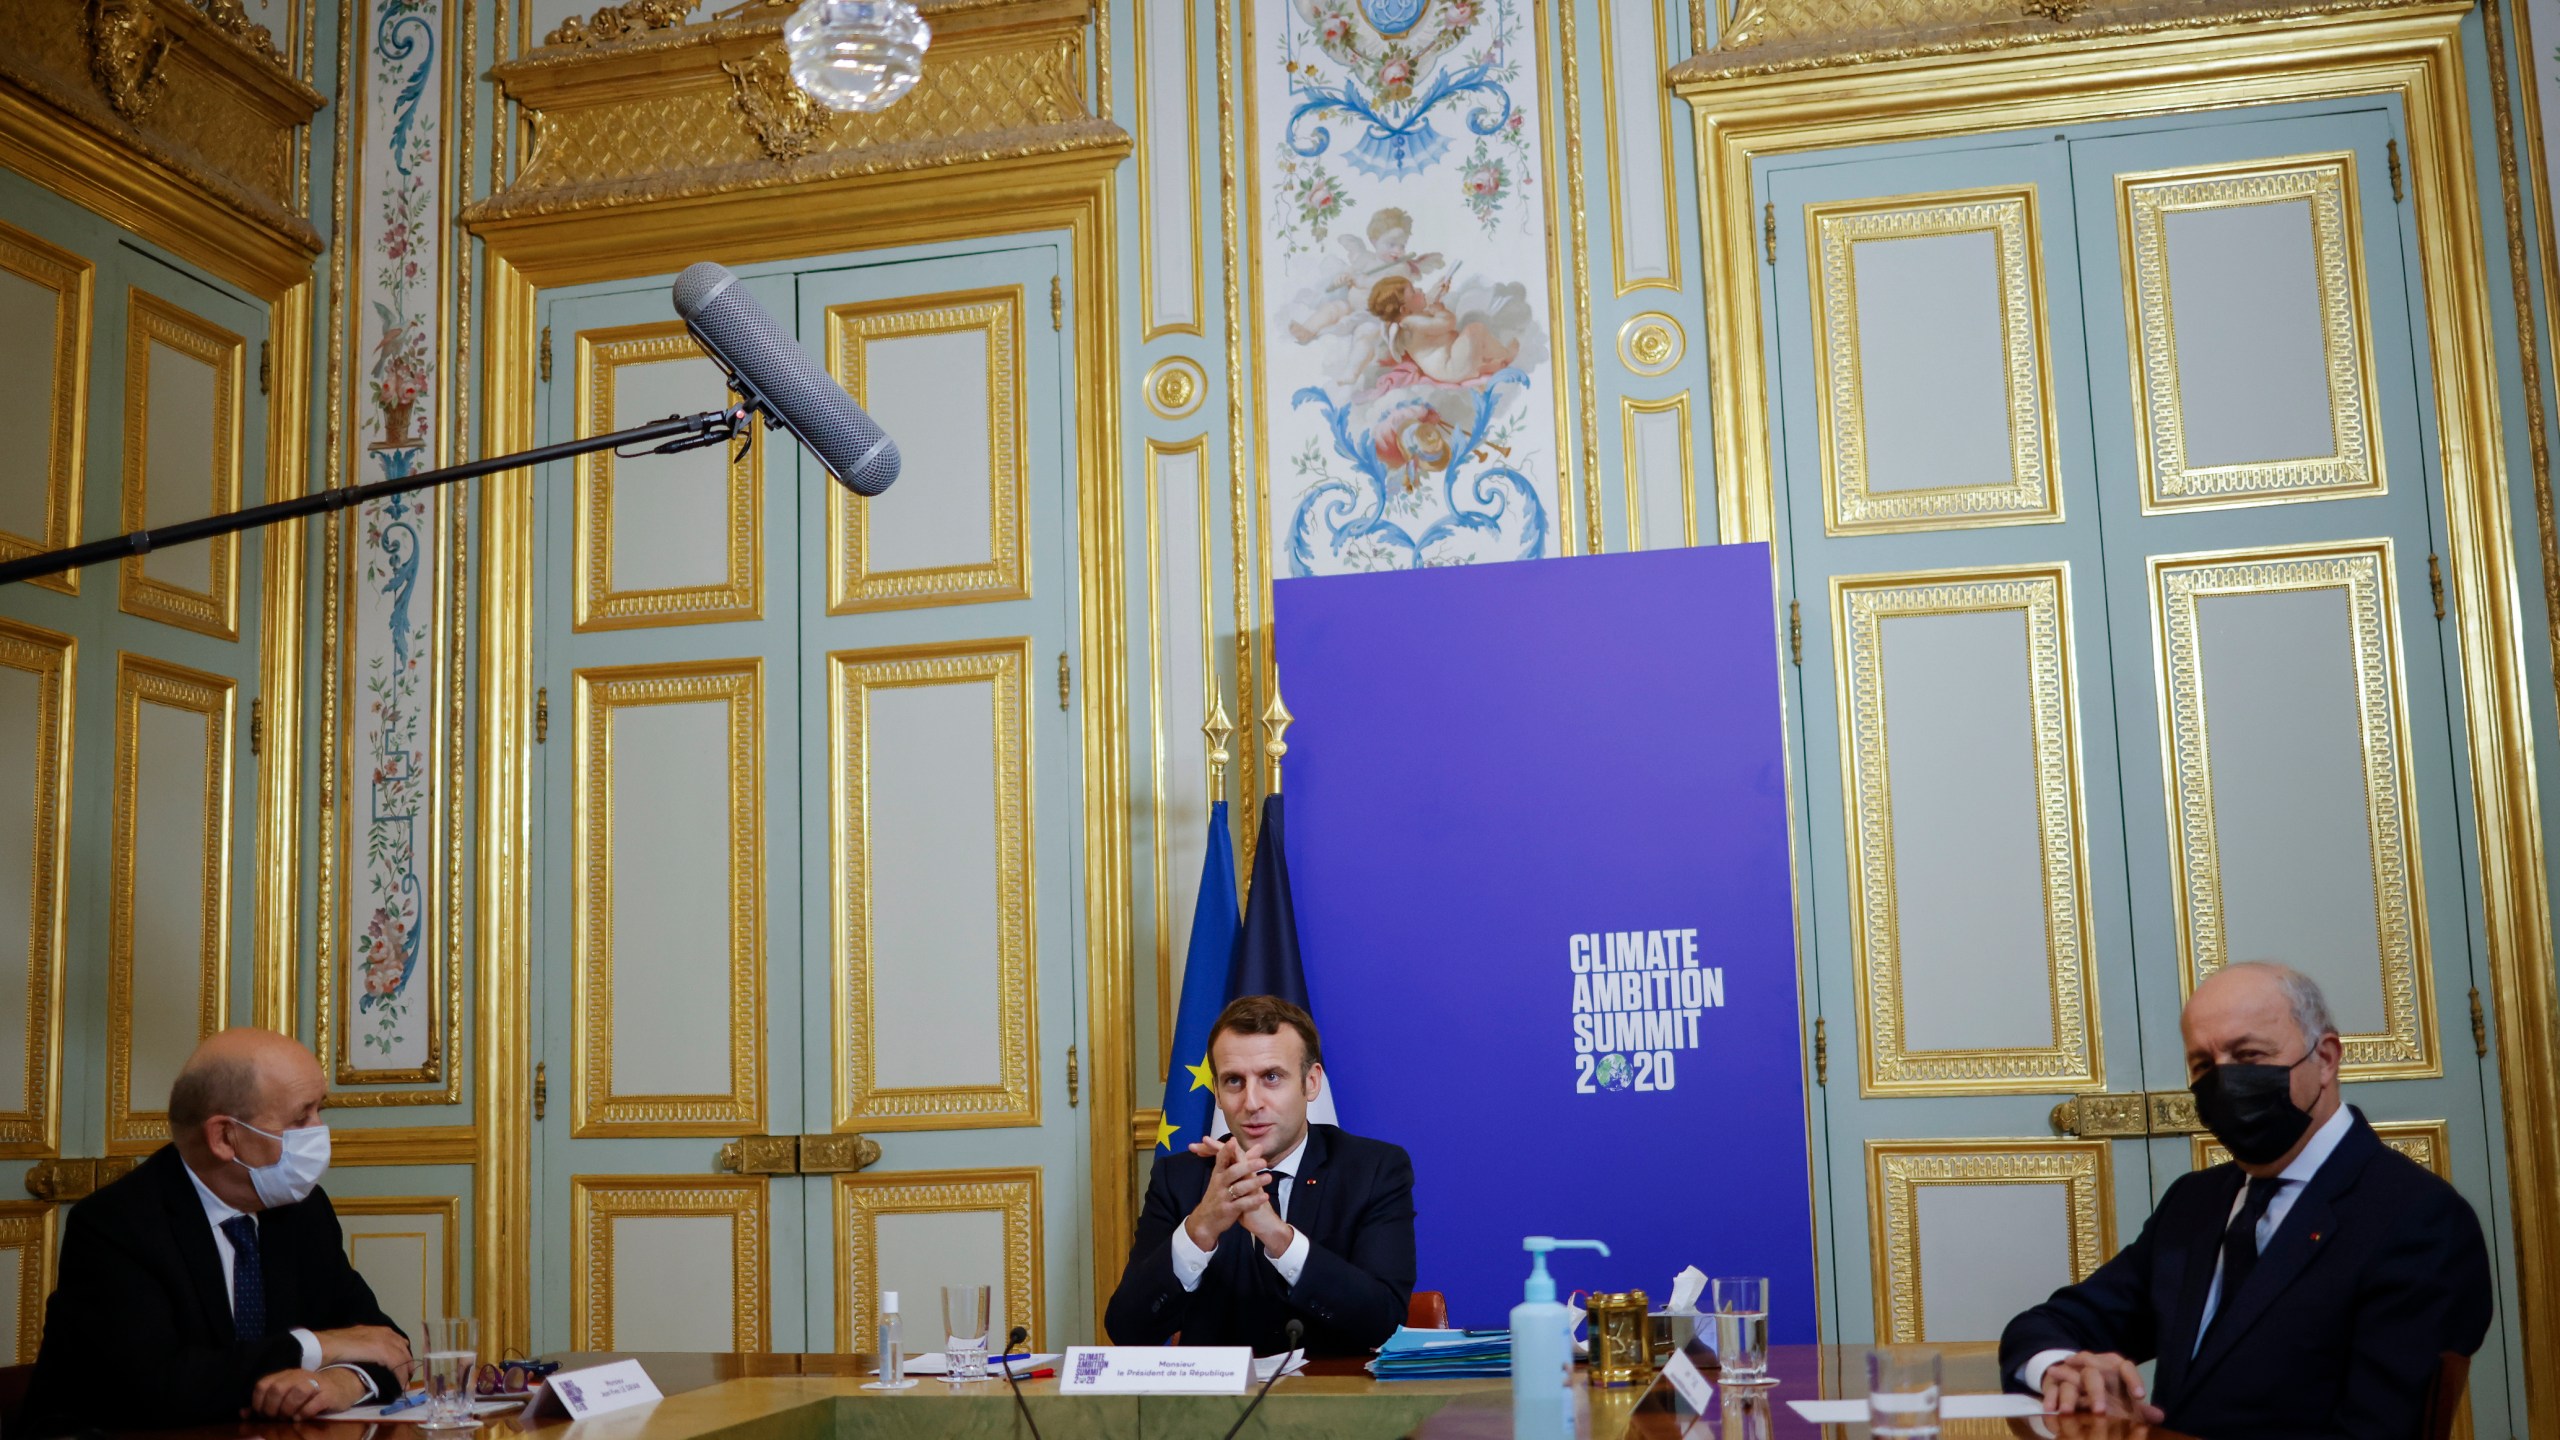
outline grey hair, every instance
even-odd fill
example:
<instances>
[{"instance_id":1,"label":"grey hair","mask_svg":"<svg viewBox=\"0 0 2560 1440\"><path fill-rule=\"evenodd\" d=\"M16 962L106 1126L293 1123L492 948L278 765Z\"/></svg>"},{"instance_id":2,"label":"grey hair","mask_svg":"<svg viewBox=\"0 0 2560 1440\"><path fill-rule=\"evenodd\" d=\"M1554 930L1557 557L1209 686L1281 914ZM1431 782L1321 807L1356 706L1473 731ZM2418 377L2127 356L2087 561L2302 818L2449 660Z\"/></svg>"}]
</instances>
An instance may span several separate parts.
<instances>
[{"instance_id":1,"label":"grey hair","mask_svg":"<svg viewBox=\"0 0 2560 1440\"><path fill-rule=\"evenodd\" d=\"M2243 961L2226 966L2225 970L2252 970L2266 973L2274 979L2286 997L2306 1045L2315 1045L2325 1036L2339 1033L2324 996L2316 982L2292 967L2272 961Z\"/></svg>"},{"instance_id":2,"label":"grey hair","mask_svg":"<svg viewBox=\"0 0 2560 1440\"><path fill-rule=\"evenodd\" d=\"M168 1114L172 1136L185 1136L199 1129L208 1120L218 1115L246 1116L261 1108L265 1087L259 1066L253 1057L219 1054L198 1058L184 1068L171 1087Z\"/></svg>"}]
</instances>

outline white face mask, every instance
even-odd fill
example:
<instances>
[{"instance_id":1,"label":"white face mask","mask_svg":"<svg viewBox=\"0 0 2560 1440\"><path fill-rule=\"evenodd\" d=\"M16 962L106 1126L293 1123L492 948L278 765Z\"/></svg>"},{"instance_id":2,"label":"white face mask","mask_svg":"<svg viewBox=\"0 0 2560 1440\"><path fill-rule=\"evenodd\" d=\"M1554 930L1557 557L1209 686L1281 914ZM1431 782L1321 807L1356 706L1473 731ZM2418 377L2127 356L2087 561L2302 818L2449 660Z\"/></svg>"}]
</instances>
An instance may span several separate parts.
<instances>
[{"instance_id":1,"label":"white face mask","mask_svg":"<svg viewBox=\"0 0 2560 1440\"><path fill-rule=\"evenodd\" d=\"M282 1151L277 1161L266 1166L250 1166L235 1157L235 1162L249 1170L255 1192L264 1206L274 1208L297 1203L310 1195L329 1166L331 1150L330 1130L325 1124L289 1129L279 1134L268 1133L233 1117L233 1123L251 1132L279 1142Z\"/></svg>"}]
</instances>

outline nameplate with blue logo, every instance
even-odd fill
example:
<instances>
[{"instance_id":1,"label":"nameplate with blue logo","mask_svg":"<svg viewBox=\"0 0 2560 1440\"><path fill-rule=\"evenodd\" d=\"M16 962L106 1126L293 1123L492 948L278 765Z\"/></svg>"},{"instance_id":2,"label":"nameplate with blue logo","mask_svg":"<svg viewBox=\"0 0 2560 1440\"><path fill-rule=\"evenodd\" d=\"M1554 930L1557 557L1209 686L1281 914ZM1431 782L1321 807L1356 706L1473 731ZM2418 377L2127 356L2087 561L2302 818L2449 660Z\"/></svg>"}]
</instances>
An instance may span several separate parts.
<instances>
[{"instance_id":1,"label":"nameplate with blue logo","mask_svg":"<svg viewBox=\"0 0 2560 1440\"><path fill-rule=\"evenodd\" d=\"M1060 1392L1067 1394L1235 1394L1247 1390L1253 1359L1250 1347L1109 1347L1071 1347L1066 1353L1059 1375Z\"/></svg>"}]
</instances>

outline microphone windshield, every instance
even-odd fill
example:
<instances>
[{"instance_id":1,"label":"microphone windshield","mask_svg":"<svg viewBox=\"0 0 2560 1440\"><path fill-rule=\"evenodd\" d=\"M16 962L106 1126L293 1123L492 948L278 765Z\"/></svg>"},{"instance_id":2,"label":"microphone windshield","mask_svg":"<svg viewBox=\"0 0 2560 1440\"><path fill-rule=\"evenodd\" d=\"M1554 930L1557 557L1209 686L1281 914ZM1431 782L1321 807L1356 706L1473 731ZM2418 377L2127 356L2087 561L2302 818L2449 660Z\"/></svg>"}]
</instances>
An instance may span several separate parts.
<instances>
[{"instance_id":1,"label":"microphone windshield","mask_svg":"<svg viewBox=\"0 0 2560 1440\"><path fill-rule=\"evenodd\" d=\"M880 494L897 478L902 460L889 435L764 311L727 268L705 260L689 267L675 280L673 306L694 336L844 485L865 497Z\"/></svg>"}]
</instances>

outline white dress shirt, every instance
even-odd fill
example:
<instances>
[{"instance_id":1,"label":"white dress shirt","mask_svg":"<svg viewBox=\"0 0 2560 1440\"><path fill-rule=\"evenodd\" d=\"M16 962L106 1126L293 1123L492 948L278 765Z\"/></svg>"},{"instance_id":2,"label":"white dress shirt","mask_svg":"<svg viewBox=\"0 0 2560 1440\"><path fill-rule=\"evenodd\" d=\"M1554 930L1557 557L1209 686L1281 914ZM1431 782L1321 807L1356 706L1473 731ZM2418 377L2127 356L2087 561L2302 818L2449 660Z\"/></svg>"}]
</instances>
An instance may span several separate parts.
<instances>
[{"instance_id":1,"label":"white dress shirt","mask_svg":"<svg viewBox=\"0 0 2560 1440\"><path fill-rule=\"evenodd\" d=\"M209 1188L191 1168L181 1164L197 1193L210 1227L228 1300L236 1307L234 1263L235 1248L223 1227L229 1220L248 1214L230 1205ZM295 1328L288 1332L300 1345L301 1368L315 1371L325 1368L342 1368L352 1370L365 1380L369 1396L374 1389L372 1379L358 1366L345 1364L324 1366L321 1347L314 1333L306 1328Z\"/></svg>"},{"instance_id":2,"label":"white dress shirt","mask_svg":"<svg viewBox=\"0 0 2560 1440\"><path fill-rule=\"evenodd\" d=\"M2353 1124L2353 1113L2344 1103L2314 1132L2297 1157L2274 1178L2287 1182L2278 1187L2254 1228L2255 1242L2262 1255L2312 1178ZM2222 1263L2217 1239L2217 1261L2195 1334L2197 1347L2208 1330L2222 1298ZM2074 1353L2068 1350L2055 1349L2037 1353L2020 1369L2020 1377L2029 1389L2041 1392L2041 1381L2049 1365ZM2248 1193L2245 1185L2234 1197L2225 1222L2225 1230L2237 1217ZM2269 1183L2252 1177L2251 1184Z\"/></svg>"},{"instance_id":3,"label":"white dress shirt","mask_svg":"<svg viewBox=\"0 0 2560 1440\"><path fill-rule=\"evenodd\" d=\"M1210 1254L1192 1240L1186 1225L1177 1225L1172 1243L1172 1256L1176 1277L1186 1292L1194 1292L1210 1261ZM1268 1168L1277 1173L1272 1202L1276 1213L1286 1220L1297 1171L1307 1145L1304 1135L1288 1154ZM1312 1244L1303 1230L1293 1230L1292 1240L1279 1256L1269 1256L1267 1250L1263 1252L1286 1284L1294 1286L1302 1271Z\"/></svg>"}]
</instances>

